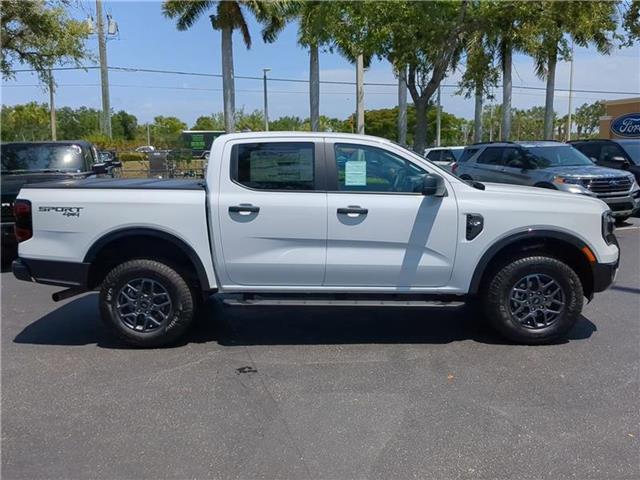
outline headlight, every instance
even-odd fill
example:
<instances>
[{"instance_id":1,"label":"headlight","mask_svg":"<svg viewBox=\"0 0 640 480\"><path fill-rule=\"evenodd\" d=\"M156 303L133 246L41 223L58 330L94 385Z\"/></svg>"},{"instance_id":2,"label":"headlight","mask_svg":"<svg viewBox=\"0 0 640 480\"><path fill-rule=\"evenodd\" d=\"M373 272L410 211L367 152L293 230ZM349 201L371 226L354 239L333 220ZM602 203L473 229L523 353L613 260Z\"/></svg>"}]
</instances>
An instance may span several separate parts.
<instances>
[{"instance_id":1,"label":"headlight","mask_svg":"<svg viewBox=\"0 0 640 480\"><path fill-rule=\"evenodd\" d=\"M614 234L615 226L615 219L613 218L611 210L608 210L602 213L602 234L603 238L608 245L614 244L615 240Z\"/></svg>"},{"instance_id":2,"label":"headlight","mask_svg":"<svg viewBox=\"0 0 640 480\"><path fill-rule=\"evenodd\" d=\"M554 176L553 183L560 184L572 184L576 185L585 186L588 184L589 180L585 179L569 177L558 176Z\"/></svg>"}]
</instances>

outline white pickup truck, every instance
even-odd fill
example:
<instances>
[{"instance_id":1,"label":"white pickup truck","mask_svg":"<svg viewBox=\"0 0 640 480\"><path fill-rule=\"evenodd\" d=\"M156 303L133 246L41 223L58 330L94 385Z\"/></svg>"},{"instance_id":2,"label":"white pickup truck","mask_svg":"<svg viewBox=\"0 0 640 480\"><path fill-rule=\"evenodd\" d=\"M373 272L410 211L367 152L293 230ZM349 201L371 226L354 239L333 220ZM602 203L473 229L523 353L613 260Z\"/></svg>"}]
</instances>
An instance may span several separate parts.
<instances>
[{"instance_id":1,"label":"white pickup truck","mask_svg":"<svg viewBox=\"0 0 640 480\"><path fill-rule=\"evenodd\" d=\"M93 179L24 185L15 204L19 257L12 266L18 279L69 287L53 296L55 301L98 288L102 319L124 340L140 346L158 346L173 342L185 332L201 302L216 291L225 301L237 304L403 306L453 305L467 301L503 335L516 342L531 344L550 342L565 334L578 319L585 299L609 287L615 276L620 256L608 205L597 199L527 187L465 182L400 146L380 138L346 134L273 132L223 135L213 142L205 181Z\"/></svg>"}]
</instances>

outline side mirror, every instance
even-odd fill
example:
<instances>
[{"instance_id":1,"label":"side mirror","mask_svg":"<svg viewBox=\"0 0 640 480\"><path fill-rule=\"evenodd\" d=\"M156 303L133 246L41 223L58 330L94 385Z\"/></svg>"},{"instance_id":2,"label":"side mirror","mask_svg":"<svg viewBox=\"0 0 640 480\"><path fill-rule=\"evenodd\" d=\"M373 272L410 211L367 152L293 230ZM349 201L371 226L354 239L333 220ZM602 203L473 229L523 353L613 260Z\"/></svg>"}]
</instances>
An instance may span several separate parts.
<instances>
[{"instance_id":1,"label":"side mirror","mask_svg":"<svg viewBox=\"0 0 640 480\"><path fill-rule=\"evenodd\" d=\"M96 174L106 174L108 171L108 166L107 164L103 162L104 163L96 163L92 165L92 172Z\"/></svg>"},{"instance_id":2,"label":"side mirror","mask_svg":"<svg viewBox=\"0 0 640 480\"><path fill-rule=\"evenodd\" d=\"M629 162L624 157L620 156L614 156L609 158L609 161L617 164L622 168L628 168L629 166Z\"/></svg>"},{"instance_id":3,"label":"side mirror","mask_svg":"<svg viewBox=\"0 0 640 480\"><path fill-rule=\"evenodd\" d=\"M422 180L422 188L421 193L426 196L444 196L446 192L443 179L441 177L430 174L426 174Z\"/></svg>"}]
</instances>

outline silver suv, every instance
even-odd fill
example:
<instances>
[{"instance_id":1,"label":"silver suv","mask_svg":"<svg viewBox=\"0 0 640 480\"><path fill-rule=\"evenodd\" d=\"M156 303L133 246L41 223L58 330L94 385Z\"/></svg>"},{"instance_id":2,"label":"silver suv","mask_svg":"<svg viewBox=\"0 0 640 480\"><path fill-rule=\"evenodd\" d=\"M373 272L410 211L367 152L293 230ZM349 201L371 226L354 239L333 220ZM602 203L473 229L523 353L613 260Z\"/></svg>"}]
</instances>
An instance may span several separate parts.
<instances>
[{"instance_id":1,"label":"silver suv","mask_svg":"<svg viewBox=\"0 0 640 480\"><path fill-rule=\"evenodd\" d=\"M466 180L524 185L558 190L597 197L608 204L617 220L621 221L627 218L640 208L640 188L631 173L595 165L589 158L573 147L564 143L548 141L510 143L506 142L476 144L466 147L460 159L452 168L453 173Z\"/></svg>"}]
</instances>

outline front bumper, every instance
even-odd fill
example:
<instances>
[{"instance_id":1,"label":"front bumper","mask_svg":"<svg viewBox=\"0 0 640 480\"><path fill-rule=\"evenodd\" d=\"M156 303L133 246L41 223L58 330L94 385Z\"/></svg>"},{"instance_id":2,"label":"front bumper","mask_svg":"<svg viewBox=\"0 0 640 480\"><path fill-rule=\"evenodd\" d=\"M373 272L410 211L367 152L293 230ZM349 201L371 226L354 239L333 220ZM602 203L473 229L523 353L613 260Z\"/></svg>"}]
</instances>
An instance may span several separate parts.
<instances>
[{"instance_id":1,"label":"front bumper","mask_svg":"<svg viewBox=\"0 0 640 480\"><path fill-rule=\"evenodd\" d=\"M618 256L615 262L611 263L597 263L592 264L593 288L593 293L601 292L607 289L615 281L620 261L620 246L614 234L613 237L613 242L618 248Z\"/></svg>"},{"instance_id":2,"label":"front bumper","mask_svg":"<svg viewBox=\"0 0 640 480\"><path fill-rule=\"evenodd\" d=\"M610 208L614 217L626 217L630 216L640 208L640 191L636 191L633 195L629 195L621 197L596 197L598 198L606 203Z\"/></svg>"},{"instance_id":3,"label":"front bumper","mask_svg":"<svg viewBox=\"0 0 640 480\"><path fill-rule=\"evenodd\" d=\"M65 262L19 258L12 262L12 271L15 277L20 280L69 287L86 287L88 283L90 264L86 263Z\"/></svg>"}]
</instances>

